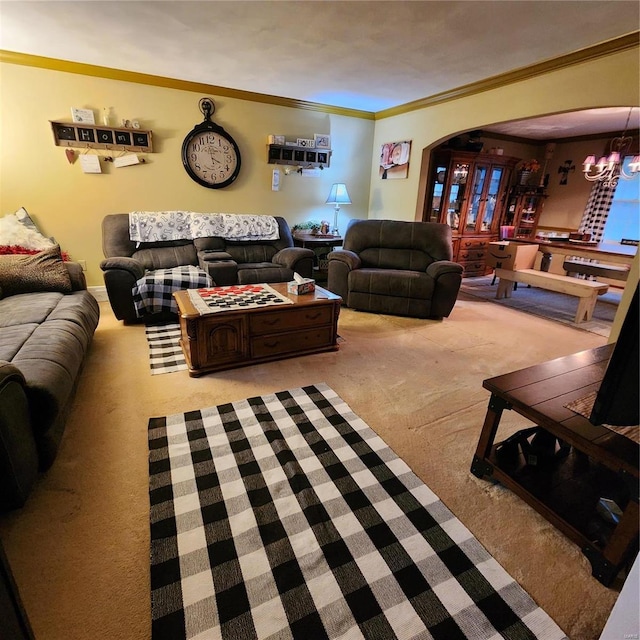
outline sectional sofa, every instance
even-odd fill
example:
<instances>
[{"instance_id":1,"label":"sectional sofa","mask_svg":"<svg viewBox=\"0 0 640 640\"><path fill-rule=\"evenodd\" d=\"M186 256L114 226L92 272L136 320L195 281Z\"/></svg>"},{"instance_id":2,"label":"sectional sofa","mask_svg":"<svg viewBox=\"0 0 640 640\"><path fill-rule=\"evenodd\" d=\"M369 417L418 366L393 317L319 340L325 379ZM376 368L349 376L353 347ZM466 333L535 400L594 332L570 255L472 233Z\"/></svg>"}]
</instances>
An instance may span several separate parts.
<instances>
[{"instance_id":1,"label":"sectional sofa","mask_svg":"<svg viewBox=\"0 0 640 640\"><path fill-rule=\"evenodd\" d=\"M62 262L58 246L31 256L0 256L0 512L23 506L40 472L49 468L55 459L65 426L65 422L85 359L99 320L99 307L95 299L87 290L83 271L78 263Z\"/></svg>"}]
</instances>

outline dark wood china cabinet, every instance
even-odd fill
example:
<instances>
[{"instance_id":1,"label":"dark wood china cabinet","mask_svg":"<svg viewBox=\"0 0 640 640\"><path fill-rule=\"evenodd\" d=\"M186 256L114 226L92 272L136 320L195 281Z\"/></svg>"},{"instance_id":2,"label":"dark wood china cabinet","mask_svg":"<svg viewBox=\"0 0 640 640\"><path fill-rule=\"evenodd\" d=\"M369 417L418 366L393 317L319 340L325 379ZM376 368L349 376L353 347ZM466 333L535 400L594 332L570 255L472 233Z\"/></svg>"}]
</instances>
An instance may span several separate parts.
<instances>
[{"instance_id":1,"label":"dark wood china cabinet","mask_svg":"<svg viewBox=\"0 0 640 640\"><path fill-rule=\"evenodd\" d=\"M422 220L449 224L452 230L453 260L464 266L464 277L485 275L492 269L485 266L485 255L490 242L499 239L499 224L504 211L514 168L520 159L507 156L448 149L434 151L431 159L426 204Z\"/></svg>"}]
</instances>

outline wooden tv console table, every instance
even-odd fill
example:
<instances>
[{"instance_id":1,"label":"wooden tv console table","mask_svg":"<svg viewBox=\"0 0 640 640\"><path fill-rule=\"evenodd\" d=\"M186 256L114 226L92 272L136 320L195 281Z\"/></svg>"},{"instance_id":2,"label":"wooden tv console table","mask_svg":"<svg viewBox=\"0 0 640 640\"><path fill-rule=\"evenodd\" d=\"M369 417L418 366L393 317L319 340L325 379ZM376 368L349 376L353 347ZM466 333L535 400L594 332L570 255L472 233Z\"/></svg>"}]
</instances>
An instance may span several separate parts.
<instances>
[{"instance_id":1,"label":"wooden tv console table","mask_svg":"<svg viewBox=\"0 0 640 640\"><path fill-rule=\"evenodd\" d=\"M471 470L478 477L491 476L518 495L579 546L590 561L594 577L608 586L638 547L639 511L638 507L639 477L638 464L640 447L636 442L604 426L591 424L588 419L564 406L598 389L614 345L606 345L485 380L482 385L492 393ZM494 444L502 413L504 409L515 411L543 429L524 430L500 443ZM552 454L546 458L529 457L531 441L525 437L538 431L542 440L553 441ZM623 511L616 525L602 517L601 499L612 499Z\"/></svg>"},{"instance_id":2,"label":"wooden tv console table","mask_svg":"<svg viewBox=\"0 0 640 640\"><path fill-rule=\"evenodd\" d=\"M186 359L190 376L196 377L209 372L218 371L296 356L329 351L339 350L337 327L342 298L317 286L313 292L299 296L287 293L287 283L270 283L270 287L292 300L293 304L288 304L225 311L209 314L201 314L193 304L186 290L178 291L173 294L177 304L181 331L180 344Z\"/></svg>"}]
</instances>

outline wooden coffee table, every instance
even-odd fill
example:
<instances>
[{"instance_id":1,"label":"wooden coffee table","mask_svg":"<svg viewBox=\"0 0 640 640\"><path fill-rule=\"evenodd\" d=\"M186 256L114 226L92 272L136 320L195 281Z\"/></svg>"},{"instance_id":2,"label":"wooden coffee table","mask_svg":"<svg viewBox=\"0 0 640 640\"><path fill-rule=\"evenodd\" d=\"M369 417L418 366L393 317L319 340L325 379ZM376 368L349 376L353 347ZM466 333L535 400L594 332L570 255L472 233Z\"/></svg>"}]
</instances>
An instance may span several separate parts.
<instances>
[{"instance_id":1,"label":"wooden coffee table","mask_svg":"<svg viewBox=\"0 0 640 640\"><path fill-rule=\"evenodd\" d=\"M174 297L178 307L181 332L180 344L187 362L190 376L195 377L207 373L308 354L339 350L337 325L342 299L338 296L317 286L314 292L298 296L287 293L287 283L269 283L271 287L294 303L202 314L194 306L186 290L175 292Z\"/></svg>"}]
</instances>

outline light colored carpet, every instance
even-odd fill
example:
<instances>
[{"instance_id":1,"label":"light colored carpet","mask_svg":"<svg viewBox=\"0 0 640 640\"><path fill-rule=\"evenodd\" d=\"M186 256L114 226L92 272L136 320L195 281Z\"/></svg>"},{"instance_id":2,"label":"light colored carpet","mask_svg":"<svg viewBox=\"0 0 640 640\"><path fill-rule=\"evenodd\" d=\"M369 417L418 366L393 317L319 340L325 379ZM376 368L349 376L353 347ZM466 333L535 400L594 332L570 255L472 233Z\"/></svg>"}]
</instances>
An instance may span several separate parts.
<instances>
[{"instance_id":1,"label":"light colored carpet","mask_svg":"<svg viewBox=\"0 0 640 640\"><path fill-rule=\"evenodd\" d=\"M541 288L519 284L517 290L513 291L511 298L496 299L496 294L498 283L492 284L493 276L463 279L462 290L466 293L471 294L501 306L515 309L576 327L606 337L610 335L611 328L622 294L622 290L617 288L611 288L604 294L598 297L592 319L575 325L574 320L578 304L578 298L564 294L546 290Z\"/></svg>"},{"instance_id":2,"label":"light colored carpet","mask_svg":"<svg viewBox=\"0 0 640 640\"><path fill-rule=\"evenodd\" d=\"M124 327L115 320L107 303L101 303L102 317L80 382L59 455L52 468L42 477L24 508L0 518L0 534L38 640L149 640L150 634L149 515L147 425L149 417L176 413L325 381L394 450L573 640L597 640L618 594L592 578L589 563L576 546L508 490L473 476L469 470L490 396L481 383L486 378L606 343L601 336L486 302L462 292L451 317L441 322L376 315L342 309L338 328L345 341L338 352L307 356L192 378L185 372L150 377L145 326ZM529 424L522 418L506 411L503 421L505 435Z\"/></svg>"}]
</instances>

